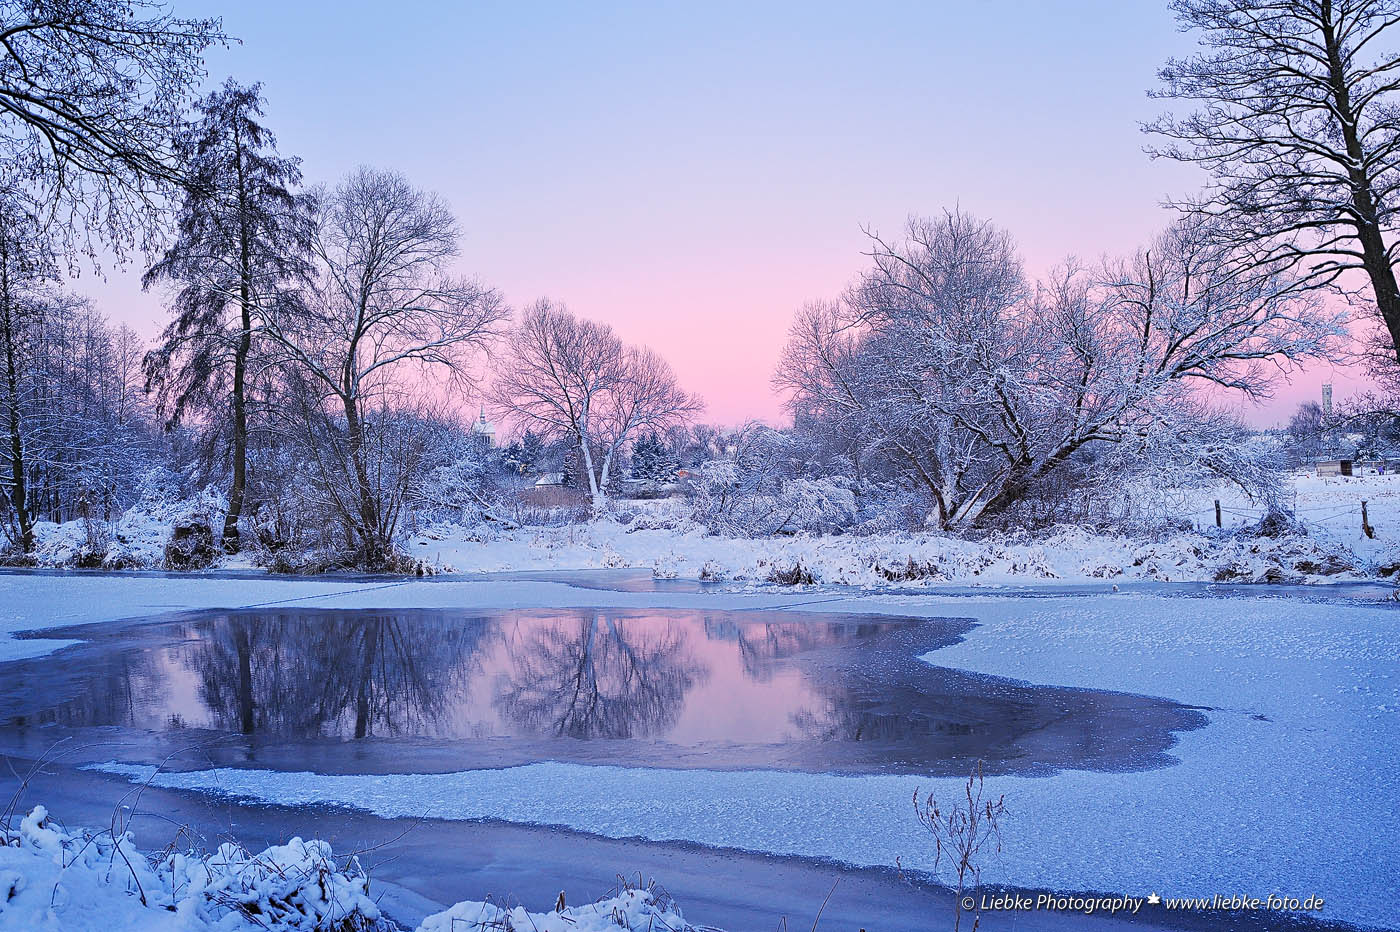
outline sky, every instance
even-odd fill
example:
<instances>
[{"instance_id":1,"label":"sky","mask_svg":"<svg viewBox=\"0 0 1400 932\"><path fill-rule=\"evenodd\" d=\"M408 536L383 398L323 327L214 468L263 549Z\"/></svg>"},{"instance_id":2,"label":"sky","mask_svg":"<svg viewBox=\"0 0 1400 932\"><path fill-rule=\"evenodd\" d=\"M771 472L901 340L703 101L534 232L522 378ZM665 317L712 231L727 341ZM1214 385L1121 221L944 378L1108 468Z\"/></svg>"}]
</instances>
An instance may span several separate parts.
<instances>
[{"instance_id":1,"label":"sky","mask_svg":"<svg viewBox=\"0 0 1400 932\"><path fill-rule=\"evenodd\" d=\"M834 297L864 267L865 228L894 234L908 217L956 206L995 221L1015 235L1030 274L1040 274L1069 254L1088 259L1130 252L1170 220L1161 201L1196 190L1204 179L1194 168L1148 159L1139 125L1161 109L1146 95L1163 60L1191 49L1161 0L856 3L502 3L171 0L178 15L219 15L240 44L209 54L211 86L227 76L263 83L268 120L284 155L300 156L309 183L332 183L360 164L396 169L451 203L464 232L459 270L498 288L517 309L544 295L614 327L626 341L651 346L671 362L684 386L705 397L709 422L781 421L781 402L769 386L793 314L805 301ZM80 283L111 317L152 338L167 319L159 292L141 293L137 268ZM1356 379L1320 365L1282 385L1271 402L1245 412L1258 425L1278 424L1325 381L1336 381L1340 398Z\"/></svg>"}]
</instances>

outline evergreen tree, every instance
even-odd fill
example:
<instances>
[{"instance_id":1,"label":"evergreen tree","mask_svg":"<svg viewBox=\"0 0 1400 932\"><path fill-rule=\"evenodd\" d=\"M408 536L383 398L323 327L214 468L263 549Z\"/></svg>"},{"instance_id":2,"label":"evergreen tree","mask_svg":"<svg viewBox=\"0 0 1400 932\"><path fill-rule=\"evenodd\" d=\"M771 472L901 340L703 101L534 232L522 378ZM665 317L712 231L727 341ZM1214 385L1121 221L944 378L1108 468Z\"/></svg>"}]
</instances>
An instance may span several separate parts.
<instances>
[{"instance_id":1,"label":"evergreen tree","mask_svg":"<svg viewBox=\"0 0 1400 932\"><path fill-rule=\"evenodd\" d=\"M235 553L239 547L238 521L243 509L247 476L248 419L247 380L254 335L266 311L288 282L304 272L300 234L303 202L291 191L301 180L299 160L279 157L273 135L258 122L263 106L259 85L243 86L231 80L196 104L198 119L183 132L179 145L189 179L179 216L177 242L145 273L144 285L168 280L180 286L175 299L174 318L164 332L162 343L144 360L148 386L158 389L171 427L194 407L214 412L218 421L228 423L232 475L222 539L225 549Z\"/></svg>"},{"instance_id":2,"label":"evergreen tree","mask_svg":"<svg viewBox=\"0 0 1400 932\"><path fill-rule=\"evenodd\" d=\"M576 445L570 445L564 452L562 460L562 483L563 487L572 489L578 487L578 471L577 467L579 456Z\"/></svg>"},{"instance_id":3,"label":"evergreen tree","mask_svg":"<svg viewBox=\"0 0 1400 932\"><path fill-rule=\"evenodd\" d=\"M631 474L633 479L666 482L674 480L676 462L667 445L657 433L653 432L640 437L634 445L632 453Z\"/></svg>"},{"instance_id":4,"label":"evergreen tree","mask_svg":"<svg viewBox=\"0 0 1400 932\"><path fill-rule=\"evenodd\" d=\"M527 429L522 436L520 442L521 449L520 460L524 472L534 471L544 453L545 442L543 437L531 430Z\"/></svg>"},{"instance_id":5,"label":"evergreen tree","mask_svg":"<svg viewBox=\"0 0 1400 932\"><path fill-rule=\"evenodd\" d=\"M504 458L509 467L518 474L523 475L534 472L544 451L544 442L543 437L527 429L521 438L511 443L504 451Z\"/></svg>"}]
</instances>

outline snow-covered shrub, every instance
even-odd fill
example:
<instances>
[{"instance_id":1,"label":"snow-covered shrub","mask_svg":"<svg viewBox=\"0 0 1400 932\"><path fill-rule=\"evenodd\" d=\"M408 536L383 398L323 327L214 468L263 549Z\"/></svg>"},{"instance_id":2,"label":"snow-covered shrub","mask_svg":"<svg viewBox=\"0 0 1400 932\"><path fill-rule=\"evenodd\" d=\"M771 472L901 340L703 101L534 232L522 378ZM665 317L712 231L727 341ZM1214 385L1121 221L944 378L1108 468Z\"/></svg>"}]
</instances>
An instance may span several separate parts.
<instances>
[{"instance_id":1,"label":"snow-covered shrub","mask_svg":"<svg viewBox=\"0 0 1400 932\"><path fill-rule=\"evenodd\" d=\"M206 487L196 499L171 510L169 520L169 537L163 551L163 565L169 569L184 570L201 569L210 565L222 552L219 543L227 502L222 493L213 487Z\"/></svg>"},{"instance_id":2,"label":"snow-covered shrub","mask_svg":"<svg viewBox=\"0 0 1400 932\"><path fill-rule=\"evenodd\" d=\"M1119 442L1087 444L1050 476L1043 478L993 523L999 527L1048 527L1071 524L1101 529L1149 535L1190 530L1224 488L1265 509L1277 506L1281 492L1281 460L1276 446L1227 414L1188 406L1166 412L1130 438Z\"/></svg>"},{"instance_id":3,"label":"snow-covered shrub","mask_svg":"<svg viewBox=\"0 0 1400 932\"><path fill-rule=\"evenodd\" d=\"M924 528L934 507L933 499L927 489L918 487L910 488L892 483L883 483L874 485L866 485L859 496L860 508L859 523L852 529L854 533L867 535L918 531Z\"/></svg>"},{"instance_id":4,"label":"snow-covered shrub","mask_svg":"<svg viewBox=\"0 0 1400 932\"><path fill-rule=\"evenodd\" d=\"M781 585L812 585L817 582L810 568L804 567L800 559L790 565L774 566L768 576L766 581L777 583Z\"/></svg>"},{"instance_id":5,"label":"snow-covered shrub","mask_svg":"<svg viewBox=\"0 0 1400 932\"><path fill-rule=\"evenodd\" d=\"M562 892L555 911L531 913L521 906L510 907L492 902L465 901L457 903L448 910L425 917L417 932L663 932L696 932L695 927L685 922L678 906L662 888L653 883L643 887L625 886L613 896L580 906L566 906Z\"/></svg>"},{"instance_id":6,"label":"snow-covered shrub","mask_svg":"<svg viewBox=\"0 0 1400 932\"><path fill-rule=\"evenodd\" d=\"M41 805L17 822L0 823L0 915L0 924L7 928L65 928L62 917L70 907L78 914L106 913L113 928L286 932L396 932L397 927L383 916L369 894L368 880L355 857L338 866L327 842L296 839L254 855L236 845L224 843L213 855L181 850L149 859L138 850L130 832L70 830L57 825Z\"/></svg>"},{"instance_id":7,"label":"snow-covered shrub","mask_svg":"<svg viewBox=\"0 0 1400 932\"><path fill-rule=\"evenodd\" d=\"M707 526L711 532L737 536L765 536L803 532L820 533L838 532L854 525L858 518L855 495L848 480L830 477L814 479L798 478L756 482L744 475L740 465L730 460L708 462L702 466L693 501L692 519Z\"/></svg>"},{"instance_id":8,"label":"snow-covered shrub","mask_svg":"<svg viewBox=\"0 0 1400 932\"><path fill-rule=\"evenodd\" d=\"M500 471L499 456L482 444L464 443L451 458L427 471L413 483L409 494L415 516L430 521L449 521L470 525L486 520L503 520L504 501L498 478Z\"/></svg>"},{"instance_id":9,"label":"snow-covered shrub","mask_svg":"<svg viewBox=\"0 0 1400 932\"><path fill-rule=\"evenodd\" d=\"M154 865L162 896L196 914L212 924L232 912L271 929L304 932L393 932L397 927L382 916L369 894L369 881L356 858L349 858L343 867L336 864L329 843L319 840L305 841L295 836L287 844L270 847L255 855L234 844L224 843L213 855L169 854Z\"/></svg>"},{"instance_id":10,"label":"snow-covered shrub","mask_svg":"<svg viewBox=\"0 0 1400 932\"><path fill-rule=\"evenodd\" d=\"M177 523L172 529L170 538L165 549L164 565L167 569L182 570L202 569L208 567L221 551L216 541L214 529L206 519L195 518Z\"/></svg>"},{"instance_id":11,"label":"snow-covered shrub","mask_svg":"<svg viewBox=\"0 0 1400 932\"><path fill-rule=\"evenodd\" d=\"M41 566L119 569L167 566L180 569L204 566L217 556L213 529L221 529L227 503L221 490L208 486L189 497L182 493L179 479L165 469L152 469L141 484L138 500L111 522L88 515L62 524L39 522L35 525L34 561ZM175 558L166 563L167 549L177 528L185 528L176 544ZM210 529L207 536L200 528Z\"/></svg>"}]
</instances>

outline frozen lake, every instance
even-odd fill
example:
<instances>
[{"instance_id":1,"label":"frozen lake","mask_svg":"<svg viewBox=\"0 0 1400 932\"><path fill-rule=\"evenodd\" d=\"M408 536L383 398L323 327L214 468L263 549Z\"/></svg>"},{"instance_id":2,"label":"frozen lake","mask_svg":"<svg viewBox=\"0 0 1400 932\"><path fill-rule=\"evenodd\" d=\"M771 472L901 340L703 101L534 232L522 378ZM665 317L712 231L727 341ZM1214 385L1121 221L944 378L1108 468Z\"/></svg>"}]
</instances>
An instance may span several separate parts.
<instances>
[{"instance_id":1,"label":"frozen lake","mask_svg":"<svg viewBox=\"0 0 1400 932\"><path fill-rule=\"evenodd\" d=\"M13 640L0 689L0 746L23 761L69 735L51 790L72 800L145 779L175 807L202 807L211 826L271 807L333 830L359 812L404 827L425 816L469 847L479 833L554 831L547 842L500 844L541 854L534 881L512 874L522 890L589 863L579 844L660 845L669 855L720 848L844 865L870 891L881 881L856 869L932 868L931 849L908 808L915 787L951 798L972 760L986 760L989 790L1007 795L1004 848L987 879L1024 888L1186 896L1236 893L1326 898L1320 921L1398 927L1397 882L1400 614L1370 590L1250 590L1160 586L1133 592L1061 588L1033 593L879 594L838 591L660 591L603 573L565 582L513 577L408 582L0 576L0 621L9 631L51 627L54 639ZM421 848L398 863L421 892L441 888L432 863L477 856ZM473 880L500 890L496 851L471 867ZM1280 917L1233 917L1229 928L1276 928ZM1190 926L1189 917L1161 914L1162 926Z\"/></svg>"}]
</instances>

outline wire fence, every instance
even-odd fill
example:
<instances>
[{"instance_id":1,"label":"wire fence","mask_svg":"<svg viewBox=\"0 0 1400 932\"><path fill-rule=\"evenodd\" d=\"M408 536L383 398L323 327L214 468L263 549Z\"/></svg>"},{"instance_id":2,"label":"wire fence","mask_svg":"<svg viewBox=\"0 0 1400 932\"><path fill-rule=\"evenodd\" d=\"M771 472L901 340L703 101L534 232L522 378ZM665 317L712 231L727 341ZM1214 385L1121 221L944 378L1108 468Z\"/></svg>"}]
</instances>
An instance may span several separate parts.
<instances>
[{"instance_id":1,"label":"wire fence","mask_svg":"<svg viewBox=\"0 0 1400 932\"><path fill-rule=\"evenodd\" d=\"M1306 527L1330 533L1335 533L1353 523L1358 532L1371 537L1378 536L1378 531L1371 522L1367 500L1359 500L1355 503L1320 505L1292 509L1290 516L1293 521ZM1233 527L1262 520L1271 510L1266 507L1227 505L1217 502L1207 508L1196 511L1178 514L1179 518L1189 520L1198 527L1227 526ZM1241 520L1228 522L1224 521L1225 516Z\"/></svg>"}]
</instances>

